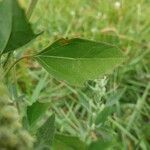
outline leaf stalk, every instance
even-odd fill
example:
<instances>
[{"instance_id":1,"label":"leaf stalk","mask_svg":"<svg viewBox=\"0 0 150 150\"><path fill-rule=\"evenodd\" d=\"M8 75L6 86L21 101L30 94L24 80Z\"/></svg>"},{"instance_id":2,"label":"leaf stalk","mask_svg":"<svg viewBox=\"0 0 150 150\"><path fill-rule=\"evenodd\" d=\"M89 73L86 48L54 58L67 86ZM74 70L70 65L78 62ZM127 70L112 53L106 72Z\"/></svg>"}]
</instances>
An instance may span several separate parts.
<instances>
[{"instance_id":1,"label":"leaf stalk","mask_svg":"<svg viewBox=\"0 0 150 150\"><path fill-rule=\"evenodd\" d=\"M3 79L15 65L22 60L33 56L24 56L22 57L17 60L7 69L2 77Z\"/></svg>"}]
</instances>

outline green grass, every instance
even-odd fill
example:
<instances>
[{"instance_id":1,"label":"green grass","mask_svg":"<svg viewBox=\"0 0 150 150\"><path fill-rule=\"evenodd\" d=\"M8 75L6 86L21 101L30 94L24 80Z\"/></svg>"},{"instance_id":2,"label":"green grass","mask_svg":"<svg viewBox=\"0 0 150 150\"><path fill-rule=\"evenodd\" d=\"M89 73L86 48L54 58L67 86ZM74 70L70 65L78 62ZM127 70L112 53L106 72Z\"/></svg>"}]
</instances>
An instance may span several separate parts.
<instances>
[{"instance_id":1,"label":"green grass","mask_svg":"<svg viewBox=\"0 0 150 150\"><path fill-rule=\"evenodd\" d=\"M14 73L16 78L8 79L12 81L9 87L12 94L12 99L23 100L22 103L31 104L37 100L41 102L51 101L51 107L50 112L56 112L56 123L57 131L63 133L77 136L88 144L93 140L99 139L107 143L110 150L133 150L137 149L146 150L150 149L150 93L150 37L150 21L149 16L150 12L149 7L150 2L147 0L124 0L120 1L110 0L64 0L39 0L39 1L31 19L33 24L33 28L36 32L45 31L43 35L33 44L32 48L28 48L27 54L36 52L47 46L55 40L64 37L81 37L98 41L104 41L116 44L121 48L128 57L128 58L124 64L112 72L112 74L100 79L90 82L83 88L72 87L62 82L57 81L51 77L38 65L33 61L24 60L18 64ZM27 8L28 0L21 0L24 7ZM22 55L22 51L15 56Z\"/></svg>"}]
</instances>

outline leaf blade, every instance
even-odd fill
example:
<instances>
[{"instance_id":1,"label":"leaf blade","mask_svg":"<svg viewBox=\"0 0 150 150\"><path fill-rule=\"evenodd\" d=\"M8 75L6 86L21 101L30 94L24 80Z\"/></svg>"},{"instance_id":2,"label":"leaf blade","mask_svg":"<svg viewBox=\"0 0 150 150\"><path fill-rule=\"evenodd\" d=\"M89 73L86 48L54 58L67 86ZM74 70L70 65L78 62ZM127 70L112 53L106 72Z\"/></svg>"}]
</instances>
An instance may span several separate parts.
<instances>
[{"instance_id":1,"label":"leaf blade","mask_svg":"<svg viewBox=\"0 0 150 150\"><path fill-rule=\"evenodd\" d=\"M108 150L109 149L113 146L113 142L111 141L109 141L105 140L107 141L101 140L97 140L99 141L92 142L87 149L88 150Z\"/></svg>"},{"instance_id":2,"label":"leaf blade","mask_svg":"<svg viewBox=\"0 0 150 150\"><path fill-rule=\"evenodd\" d=\"M32 104L32 105L27 107L27 114L28 122L30 126L34 126L38 119L41 118L42 114L43 116L44 114L48 109L50 105L50 103L39 103L37 100L36 102Z\"/></svg>"},{"instance_id":3,"label":"leaf blade","mask_svg":"<svg viewBox=\"0 0 150 150\"><path fill-rule=\"evenodd\" d=\"M57 149L66 150L86 150L86 144L79 139L78 137L65 135L61 134L56 134L54 138L53 147L54 150L56 149L57 150Z\"/></svg>"},{"instance_id":4,"label":"leaf blade","mask_svg":"<svg viewBox=\"0 0 150 150\"><path fill-rule=\"evenodd\" d=\"M4 18L5 15L3 14L11 14L11 19L6 17L5 20L6 25L11 25L11 30L10 27L5 27L4 28L3 23L0 22L0 27L2 26L1 30L5 29L6 30L5 28L7 28L7 33L9 29L10 34L9 37L7 36L7 38L5 37L2 39L5 40L5 44L2 44L4 45L0 47L3 55L5 53L11 52L25 45L38 36L39 34L36 35L31 28L31 26L27 19L27 18L24 11L20 6L18 0L12 0L14 1L6 0L5 0L1 2L4 3L6 3L5 4L2 10L3 10L2 18ZM0 2L0 8L2 5ZM11 9L6 9L9 8ZM12 21L9 21L10 20ZM8 35L8 32L7 34Z\"/></svg>"},{"instance_id":5,"label":"leaf blade","mask_svg":"<svg viewBox=\"0 0 150 150\"><path fill-rule=\"evenodd\" d=\"M95 79L96 78L100 75L101 76L105 74L106 73L110 72L111 69L115 67L123 61L123 56L121 52L115 47L111 45L109 45L105 43L97 43L92 41L81 39L76 38L74 39L68 40L64 40L64 41L61 39L57 41L40 53L35 56L36 60L51 74L55 77L60 80L64 80L70 83L71 84L81 86L87 80Z\"/></svg>"},{"instance_id":6,"label":"leaf blade","mask_svg":"<svg viewBox=\"0 0 150 150\"><path fill-rule=\"evenodd\" d=\"M50 149L51 146L53 141L55 130L55 122L54 124L55 120L55 116L53 113L53 115L49 117L45 123L39 128L36 135L37 135L37 146L40 145L42 145L43 149L45 147L49 149Z\"/></svg>"},{"instance_id":7,"label":"leaf blade","mask_svg":"<svg viewBox=\"0 0 150 150\"><path fill-rule=\"evenodd\" d=\"M3 48L4 50L6 46L10 36L11 32L12 25L11 24L12 21L11 6L12 1L8 0L4 0L0 2L0 30L1 28L0 33L0 54L3 50Z\"/></svg>"}]
</instances>

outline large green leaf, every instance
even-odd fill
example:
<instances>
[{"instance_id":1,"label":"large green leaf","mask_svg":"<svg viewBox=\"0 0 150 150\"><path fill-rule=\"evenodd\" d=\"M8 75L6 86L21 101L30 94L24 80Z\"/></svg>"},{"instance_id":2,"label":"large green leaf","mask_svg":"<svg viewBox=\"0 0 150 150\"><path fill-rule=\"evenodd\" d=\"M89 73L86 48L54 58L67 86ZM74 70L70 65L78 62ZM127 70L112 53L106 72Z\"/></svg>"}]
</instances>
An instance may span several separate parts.
<instances>
[{"instance_id":1,"label":"large green leaf","mask_svg":"<svg viewBox=\"0 0 150 150\"><path fill-rule=\"evenodd\" d=\"M27 107L27 114L28 122L30 126L34 126L39 119L43 116L48 109L50 105L50 103L41 103L37 101L36 102L32 104L32 105Z\"/></svg>"},{"instance_id":2,"label":"large green leaf","mask_svg":"<svg viewBox=\"0 0 150 150\"><path fill-rule=\"evenodd\" d=\"M35 57L42 66L51 74L55 77L60 80L64 80L70 83L70 84L77 85L81 86L87 80L94 79L105 74L110 72L110 71L124 60L123 54L121 52L117 47L104 43L97 42L81 39L76 38L68 40L64 39L61 39L57 41L37 55Z\"/></svg>"},{"instance_id":3,"label":"large green leaf","mask_svg":"<svg viewBox=\"0 0 150 150\"><path fill-rule=\"evenodd\" d=\"M86 150L86 144L83 142L77 137L64 135L62 134L56 134L54 138L53 146L53 150Z\"/></svg>"},{"instance_id":4,"label":"large green leaf","mask_svg":"<svg viewBox=\"0 0 150 150\"><path fill-rule=\"evenodd\" d=\"M11 33L12 21L12 16L11 11L12 13L11 6L12 1L10 0L2 0L4 1L0 1L0 54L1 52L5 47L7 43Z\"/></svg>"},{"instance_id":5,"label":"large green leaf","mask_svg":"<svg viewBox=\"0 0 150 150\"><path fill-rule=\"evenodd\" d=\"M0 2L0 39L0 49L1 53L5 53L13 51L18 48L26 44L36 37L37 35L34 34L28 21L23 10L20 7L17 0L2 0L4 1Z\"/></svg>"},{"instance_id":6,"label":"large green leaf","mask_svg":"<svg viewBox=\"0 0 150 150\"><path fill-rule=\"evenodd\" d=\"M46 122L38 129L37 134L37 147L42 147L42 149L46 149L46 150L50 149L50 148L52 144L55 131L55 123L54 125L55 119L55 115L52 115L52 116L48 118Z\"/></svg>"}]
</instances>

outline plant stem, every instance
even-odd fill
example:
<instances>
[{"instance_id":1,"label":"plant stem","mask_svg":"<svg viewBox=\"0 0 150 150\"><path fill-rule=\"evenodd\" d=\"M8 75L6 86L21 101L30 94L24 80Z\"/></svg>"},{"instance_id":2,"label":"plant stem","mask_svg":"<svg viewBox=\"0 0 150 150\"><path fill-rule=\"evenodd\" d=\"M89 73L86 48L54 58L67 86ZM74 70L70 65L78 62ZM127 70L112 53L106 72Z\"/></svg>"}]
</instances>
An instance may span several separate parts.
<instances>
[{"instance_id":1,"label":"plant stem","mask_svg":"<svg viewBox=\"0 0 150 150\"><path fill-rule=\"evenodd\" d=\"M17 60L7 69L2 77L2 80L8 73L17 63L23 59L31 57L32 56L26 56L22 57Z\"/></svg>"},{"instance_id":2,"label":"plant stem","mask_svg":"<svg viewBox=\"0 0 150 150\"><path fill-rule=\"evenodd\" d=\"M12 54L12 52L9 52L6 59L3 64L3 67L7 66L8 63L10 58L11 58Z\"/></svg>"},{"instance_id":3,"label":"plant stem","mask_svg":"<svg viewBox=\"0 0 150 150\"><path fill-rule=\"evenodd\" d=\"M28 19L30 19L34 9L38 1L39 0L30 0L29 6L26 13Z\"/></svg>"}]
</instances>

